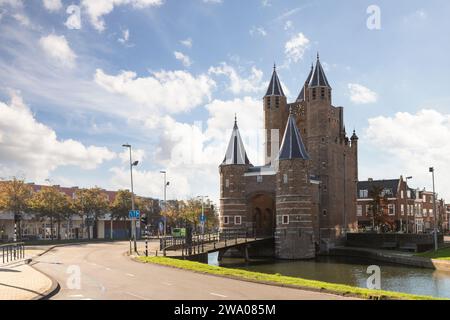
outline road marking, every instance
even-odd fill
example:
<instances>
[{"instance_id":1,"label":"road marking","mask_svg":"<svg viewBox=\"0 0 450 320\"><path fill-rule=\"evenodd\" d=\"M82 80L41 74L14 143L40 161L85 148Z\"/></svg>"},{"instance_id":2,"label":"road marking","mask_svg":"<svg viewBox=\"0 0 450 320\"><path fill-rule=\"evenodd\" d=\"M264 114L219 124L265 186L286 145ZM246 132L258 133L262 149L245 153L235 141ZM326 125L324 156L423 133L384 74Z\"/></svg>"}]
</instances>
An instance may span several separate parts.
<instances>
[{"instance_id":1,"label":"road marking","mask_svg":"<svg viewBox=\"0 0 450 320\"><path fill-rule=\"evenodd\" d=\"M107 267L106 270L108 271L112 271L110 270L112 269Z\"/></svg>"},{"instance_id":2,"label":"road marking","mask_svg":"<svg viewBox=\"0 0 450 320\"><path fill-rule=\"evenodd\" d=\"M83 295L81 294L75 294L73 295L69 295L68 297L76 298L83 297Z\"/></svg>"},{"instance_id":3,"label":"road marking","mask_svg":"<svg viewBox=\"0 0 450 320\"><path fill-rule=\"evenodd\" d=\"M161 282L164 284L168 286L172 286L173 284L166 282Z\"/></svg>"},{"instance_id":4,"label":"road marking","mask_svg":"<svg viewBox=\"0 0 450 320\"><path fill-rule=\"evenodd\" d=\"M126 273L126 275L131 277L135 277L135 275L134 274Z\"/></svg>"},{"instance_id":5,"label":"road marking","mask_svg":"<svg viewBox=\"0 0 450 320\"><path fill-rule=\"evenodd\" d=\"M137 298L139 299L146 300L148 299L146 298L129 292L126 292L124 293Z\"/></svg>"},{"instance_id":6,"label":"road marking","mask_svg":"<svg viewBox=\"0 0 450 320\"><path fill-rule=\"evenodd\" d=\"M210 293L210 295L216 296L224 298L228 297L227 296L215 293Z\"/></svg>"}]
</instances>

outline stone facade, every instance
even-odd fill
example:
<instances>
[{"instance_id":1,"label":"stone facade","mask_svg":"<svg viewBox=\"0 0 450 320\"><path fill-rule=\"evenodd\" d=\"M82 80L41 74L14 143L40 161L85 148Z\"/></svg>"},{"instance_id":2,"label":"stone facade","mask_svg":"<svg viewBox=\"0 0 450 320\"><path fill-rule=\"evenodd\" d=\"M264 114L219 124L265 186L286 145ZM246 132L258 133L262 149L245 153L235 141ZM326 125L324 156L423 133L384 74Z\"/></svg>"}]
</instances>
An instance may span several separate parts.
<instances>
[{"instance_id":1,"label":"stone facade","mask_svg":"<svg viewBox=\"0 0 450 320\"><path fill-rule=\"evenodd\" d=\"M314 257L317 248L327 249L343 239L345 232L357 229L356 210L356 190L358 178L358 138L354 132L351 138L347 138L343 118L343 108L332 106L332 90L328 83L318 58L316 65L302 88L298 99L292 103L287 103L275 68L266 94L263 100L266 147L265 163L261 166L254 166L248 160L236 123L224 161L220 166L220 230L244 229L261 236L274 236L276 257L287 259L301 259ZM289 150L290 156L281 156L284 150Z\"/></svg>"}]
</instances>

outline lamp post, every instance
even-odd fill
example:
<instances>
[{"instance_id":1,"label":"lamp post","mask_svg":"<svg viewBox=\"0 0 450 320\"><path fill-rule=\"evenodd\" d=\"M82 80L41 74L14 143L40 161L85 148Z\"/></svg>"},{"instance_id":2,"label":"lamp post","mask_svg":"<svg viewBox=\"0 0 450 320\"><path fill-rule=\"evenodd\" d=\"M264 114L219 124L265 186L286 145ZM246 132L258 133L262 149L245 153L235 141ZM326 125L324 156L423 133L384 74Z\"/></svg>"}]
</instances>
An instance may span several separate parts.
<instances>
[{"instance_id":1,"label":"lamp post","mask_svg":"<svg viewBox=\"0 0 450 320\"><path fill-rule=\"evenodd\" d=\"M129 149L130 168L131 188L131 206L132 206L131 210L134 211L135 209L134 195L133 180L133 166L137 166L139 162L137 161L132 162L132 146L129 144L123 144L122 146ZM136 226L135 219L133 216L131 219L131 236L130 243L132 239L134 243L134 251L137 252L136 233Z\"/></svg>"},{"instance_id":2,"label":"lamp post","mask_svg":"<svg viewBox=\"0 0 450 320\"><path fill-rule=\"evenodd\" d=\"M202 235L204 235L205 224L204 207L204 198L208 198L208 196L206 196L200 195L202 196L198 196L197 198L201 198L201 205L202 203L201 211L202 209L201 214L201 221L202 231Z\"/></svg>"},{"instance_id":3,"label":"lamp post","mask_svg":"<svg viewBox=\"0 0 450 320\"><path fill-rule=\"evenodd\" d=\"M433 194L433 204L434 222L434 243L435 251L439 250L438 249L437 232L437 228L436 209L436 199L435 186L434 171L434 167L430 167L429 170L430 173L432 173Z\"/></svg>"},{"instance_id":4,"label":"lamp post","mask_svg":"<svg viewBox=\"0 0 450 320\"><path fill-rule=\"evenodd\" d=\"M169 184L170 183L166 181L166 171L160 171L160 173L164 174L164 215L166 212L166 191L167 187ZM168 217L164 216L164 229L163 234L165 238L166 235L167 224L166 222L167 218Z\"/></svg>"},{"instance_id":5,"label":"lamp post","mask_svg":"<svg viewBox=\"0 0 450 320\"><path fill-rule=\"evenodd\" d=\"M408 200L408 180L412 179L412 176L409 176L405 178L405 188L406 192L405 199L406 203L405 210L407 219L406 220L406 233L409 233L409 212L408 207L409 209Z\"/></svg>"}]
</instances>

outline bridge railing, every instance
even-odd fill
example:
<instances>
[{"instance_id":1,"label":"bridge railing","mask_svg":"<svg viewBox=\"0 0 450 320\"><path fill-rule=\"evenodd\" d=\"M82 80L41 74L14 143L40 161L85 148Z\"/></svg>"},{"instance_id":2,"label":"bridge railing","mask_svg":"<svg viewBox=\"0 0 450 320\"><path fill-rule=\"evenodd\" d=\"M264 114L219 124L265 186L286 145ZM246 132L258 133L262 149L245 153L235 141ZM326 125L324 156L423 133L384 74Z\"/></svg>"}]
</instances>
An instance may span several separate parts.
<instances>
[{"instance_id":1,"label":"bridge railing","mask_svg":"<svg viewBox=\"0 0 450 320\"><path fill-rule=\"evenodd\" d=\"M192 234L192 243L186 243L186 237L179 237L167 236L163 238L160 238L160 251L166 250L173 249L175 250L188 245L193 246L198 246L213 242L219 242L219 233L208 233L206 234Z\"/></svg>"},{"instance_id":2,"label":"bridge railing","mask_svg":"<svg viewBox=\"0 0 450 320\"><path fill-rule=\"evenodd\" d=\"M25 244L22 242L14 242L16 243L12 243L1 245L0 246L0 250L2 257L2 262L3 264L23 259L25 258Z\"/></svg>"}]
</instances>

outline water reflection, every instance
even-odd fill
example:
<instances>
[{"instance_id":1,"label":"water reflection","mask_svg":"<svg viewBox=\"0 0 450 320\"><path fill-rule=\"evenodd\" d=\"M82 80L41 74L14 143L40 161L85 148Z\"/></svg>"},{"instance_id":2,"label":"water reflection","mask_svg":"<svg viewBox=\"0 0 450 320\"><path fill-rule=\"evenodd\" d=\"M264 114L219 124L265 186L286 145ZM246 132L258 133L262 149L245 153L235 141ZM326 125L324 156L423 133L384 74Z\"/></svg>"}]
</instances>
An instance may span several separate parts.
<instances>
[{"instance_id":1,"label":"water reflection","mask_svg":"<svg viewBox=\"0 0 450 320\"><path fill-rule=\"evenodd\" d=\"M450 298L450 273L441 271L403 266L359 258L341 257L319 257L315 260L305 261L255 260L249 263L245 263L244 259L228 258L224 258L219 264L216 253L209 256L209 264L241 269L272 274L278 273L283 275L315 280L352 285L365 288L367 279L369 275L366 268L370 265L379 265L381 269L381 289L386 290L433 296Z\"/></svg>"}]
</instances>

